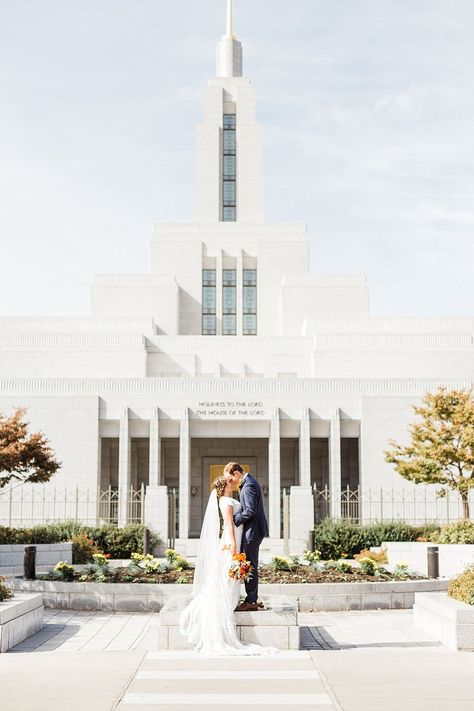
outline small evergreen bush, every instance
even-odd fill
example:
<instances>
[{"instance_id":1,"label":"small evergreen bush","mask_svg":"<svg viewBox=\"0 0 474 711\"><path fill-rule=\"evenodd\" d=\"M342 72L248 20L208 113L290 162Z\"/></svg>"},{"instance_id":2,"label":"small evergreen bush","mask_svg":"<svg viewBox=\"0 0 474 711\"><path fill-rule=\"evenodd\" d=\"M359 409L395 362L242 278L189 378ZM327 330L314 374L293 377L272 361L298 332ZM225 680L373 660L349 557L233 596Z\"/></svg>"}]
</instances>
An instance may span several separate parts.
<instances>
[{"instance_id":1,"label":"small evergreen bush","mask_svg":"<svg viewBox=\"0 0 474 711\"><path fill-rule=\"evenodd\" d=\"M66 521L66 522L28 528L16 528L0 527L0 544L48 544L73 541L75 537L84 535L92 541L97 549L93 552L102 552L115 559L120 558L130 558L133 552L141 551L143 547L143 540L144 526L140 524L133 524L120 529L110 524L99 527L85 526L75 521ZM150 531L150 545L154 548L160 541L159 537ZM82 555L82 548L78 545L78 555Z\"/></svg>"},{"instance_id":2,"label":"small evergreen bush","mask_svg":"<svg viewBox=\"0 0 474 711\"><path fill-rule=\"evenodd\" d=\"M348 519L334 519L326 518L315 528L315 545L323 560L336 560L342 558L353 558L355 554L373 547L380 546L385 541L415 541L420 537L431 535L440 528L436 525L416 527L402 522L382 522L371 525L359 525Z\"/></svg>"}]
</instances>

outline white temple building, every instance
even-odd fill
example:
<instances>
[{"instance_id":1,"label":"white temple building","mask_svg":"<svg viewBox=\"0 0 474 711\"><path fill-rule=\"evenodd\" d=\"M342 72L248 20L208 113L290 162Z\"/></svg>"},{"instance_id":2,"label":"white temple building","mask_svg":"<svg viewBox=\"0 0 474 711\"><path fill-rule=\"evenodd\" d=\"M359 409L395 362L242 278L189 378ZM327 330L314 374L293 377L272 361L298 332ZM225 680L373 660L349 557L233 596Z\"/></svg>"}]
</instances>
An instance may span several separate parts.
<instances>
[{"instance_id":1,"label":"white temple building","mask_svg":"<svg viewBox=\"0 0 474 711\"><path fill-rule=\"evenodd\" d=\"M407 502L414 489L385 463L383 453L390 438L405 440L413 406L427 392L441 387L471 388L474 378L474 318L379 318L370 316L368 287L363 275L322 276L309 271L309 243L305 224L275 224L265 221L262 194L262 127L257 123L255 91L243 72L242 45L233 32L232 4L229 0L227 32L218 43L216 74L205 87L203 119L197 134L197 214L193 224L159 224L153 229L149 274L96 274L92 284L89 316L48 318L4 317L0 319L0 412L10 415L16 406L26 406L32 427L44 430L63 465L51 483L35 490L85 489L117 492L119 524L130 520L129 492L145 487L144 521L168 537L168 491L178 491L178 548L190 553L198 536L212 478L227 461L236 460L250 468L262 484L270 527L270 549L280 550L283 533L282 490L289 490L290 536L294 550L305 547L315 516L314 490L328 490L331 515L347 514L341 491L393 490ZM399 499L385 515L404 518ZM361 501L357 512L362 520L375 517ZM8 505L0 506L0 525L6 521ZM75 513L84 517L82 502Z\"/></svg>"}]
</instances>

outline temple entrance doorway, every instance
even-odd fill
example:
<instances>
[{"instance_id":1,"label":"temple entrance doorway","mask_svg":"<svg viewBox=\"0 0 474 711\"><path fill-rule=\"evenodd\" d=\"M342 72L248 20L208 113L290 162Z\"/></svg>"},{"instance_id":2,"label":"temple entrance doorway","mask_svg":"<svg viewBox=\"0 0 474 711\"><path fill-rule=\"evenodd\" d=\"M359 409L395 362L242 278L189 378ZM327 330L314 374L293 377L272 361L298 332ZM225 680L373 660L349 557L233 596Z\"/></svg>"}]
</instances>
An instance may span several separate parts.
<instances>
[{"instance_id":1,"label":"temple entrance doorway","mask_svg":"<svg viewBox=\"0 0 474 711\"><path fill-rule=\"evenodd\" d=\"M260 483L264 496L264 507L268 506L268 438L233 438L215 439L193 438L191 444L191 481L190 514L190 537L195 538L199 537L203 518L214 479L222 473L226 464L232 461L240 463L245 471L252 473Z\"/></svg>"}]
</instances>

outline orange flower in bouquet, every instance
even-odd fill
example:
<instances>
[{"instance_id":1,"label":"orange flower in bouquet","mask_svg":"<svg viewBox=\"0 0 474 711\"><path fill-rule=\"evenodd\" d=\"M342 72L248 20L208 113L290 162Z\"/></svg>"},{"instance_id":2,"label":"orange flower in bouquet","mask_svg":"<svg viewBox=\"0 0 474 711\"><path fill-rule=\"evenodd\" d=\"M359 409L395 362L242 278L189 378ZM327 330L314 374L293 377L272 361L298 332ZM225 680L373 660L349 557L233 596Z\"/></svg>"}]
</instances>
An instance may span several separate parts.
<instances>
[{"instance_id":1,"label":"orange flower in bouquet","mask_svg":"<svg viewBox=\"0 0 474 711\"><path fill-rule=\"evenodd\" d=\"M247 560L245 553L237 553L233 555L233 559L231 565L229 569L229 577L235 580L246 582L250 579L253 573L253 567L250 561Z\"/></svg>"}]
</instances>

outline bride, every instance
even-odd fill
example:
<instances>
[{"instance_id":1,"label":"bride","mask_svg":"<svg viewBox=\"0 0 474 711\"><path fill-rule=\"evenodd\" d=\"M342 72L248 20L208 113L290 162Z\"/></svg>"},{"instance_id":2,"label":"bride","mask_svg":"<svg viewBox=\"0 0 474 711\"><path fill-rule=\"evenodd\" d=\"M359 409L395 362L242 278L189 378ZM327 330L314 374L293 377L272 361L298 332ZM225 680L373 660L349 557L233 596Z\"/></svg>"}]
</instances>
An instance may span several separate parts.
<instances>
[{"instance_id":1,"label":"bride","mask_svg":"<svg viewBox=\"0 0 474 711\"><path fill-rule=\"evenodd\" d=\"M183 636L198 650L205 654L222 655L255 655L275 654L278 650L253 644L243 644L238 637L234 620L234 611L239 601L240 593L240 581L231 579L228 573L234 554L240 550L243 526L235 526L233 518L234 514L241 509L241 504L232 498L233 484L221 475L214 481L202 526L197 560L195 569L192 599L180 615L180 629ZM224 522L222 537L219 539L220 527L219 508Z\"/></svg>"}]
</instances>

